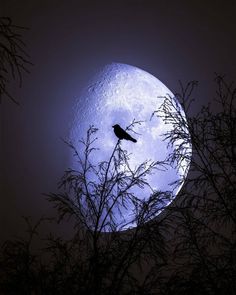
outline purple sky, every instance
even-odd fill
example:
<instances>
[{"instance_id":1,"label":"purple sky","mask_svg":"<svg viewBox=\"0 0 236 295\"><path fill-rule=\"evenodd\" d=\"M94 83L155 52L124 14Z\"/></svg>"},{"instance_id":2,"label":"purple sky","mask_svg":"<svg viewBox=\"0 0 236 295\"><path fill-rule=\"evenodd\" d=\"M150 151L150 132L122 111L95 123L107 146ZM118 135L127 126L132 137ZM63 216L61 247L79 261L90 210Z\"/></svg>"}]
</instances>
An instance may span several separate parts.
<instances>
[{"instance_id":1,"label":"purple sky","mask_svg":"<svg viewBox=\"0 0 236 295\"><path fill-rule=\"evenodd\" d=\"M0 0L0 16L10 16L15 24L29 27L30 31L25 33L24 38L33 63L30 75L25 75L22 90L12 85L12 91L21 103L20 108L6 100L0 105L1 191L0 220L0 231L2 240L16 234L22 227L20 216L31 215L36 219L42 215L53 214L52 207L41 194L56 190L57 183L67 165L70 150L61 142L60 137L66 138L68 134L74 103L86 83L100 67L112 62L119 62L134 65L152 74L159 79L174 93L178 88L178 81L199 80L200 85L195 93L196 102L191 112L195 112L202 103L212 100L214 85L214 72L226 74L230 79L234 79L236 70L236 5L234 0L224 1L150 1L146 0L104 1L52 1Z\"/></svg>"}]
</instances>

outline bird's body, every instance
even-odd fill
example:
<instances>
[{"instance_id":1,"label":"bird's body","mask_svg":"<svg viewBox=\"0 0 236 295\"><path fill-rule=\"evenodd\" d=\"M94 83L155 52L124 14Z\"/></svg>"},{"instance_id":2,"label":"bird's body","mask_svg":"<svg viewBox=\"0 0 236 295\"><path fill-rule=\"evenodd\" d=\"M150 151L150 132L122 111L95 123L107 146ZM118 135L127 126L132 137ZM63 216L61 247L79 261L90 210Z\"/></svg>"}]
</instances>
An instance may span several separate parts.
<instances>
[{"instance_id":1,"label":"bird's body","mask_svg":"<svg viewBox=\"0 0 236 295\"><path fill-rule=\"evenodd\" d=\"M123 139L132 141L133 142L137 142L137 140L132 137L123 129L117 124L111 127L115 128L114 129L114 132L117 137L121 140Z\"/></svg>"}]
</instances>

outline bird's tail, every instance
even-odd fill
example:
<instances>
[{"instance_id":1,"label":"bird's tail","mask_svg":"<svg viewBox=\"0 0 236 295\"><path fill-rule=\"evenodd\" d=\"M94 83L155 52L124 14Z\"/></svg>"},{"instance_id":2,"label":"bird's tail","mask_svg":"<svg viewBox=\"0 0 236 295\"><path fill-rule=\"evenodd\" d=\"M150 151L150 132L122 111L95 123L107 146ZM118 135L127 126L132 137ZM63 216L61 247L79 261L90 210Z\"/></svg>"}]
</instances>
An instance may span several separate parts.
<instances>
[{"instance_id":1,"label":"bird's tail","mask_svg":"<svg viewBox=\"0 0 236 295\"><path fill-rule=\"evenodd\" d=\"M131 137L130 140L135 143L137 142L137 140Z\"/></svg>"}]
</instances>

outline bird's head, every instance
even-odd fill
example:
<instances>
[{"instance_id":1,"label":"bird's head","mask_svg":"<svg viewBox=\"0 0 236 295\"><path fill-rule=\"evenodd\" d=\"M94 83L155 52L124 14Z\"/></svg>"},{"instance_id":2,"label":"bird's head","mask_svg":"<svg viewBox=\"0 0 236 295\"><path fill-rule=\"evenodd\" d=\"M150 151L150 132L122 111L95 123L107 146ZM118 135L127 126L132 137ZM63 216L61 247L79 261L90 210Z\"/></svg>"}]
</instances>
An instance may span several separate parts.
<instances>
[{"instance_id":1,"label":"bird's head","mask_svg":"<svg viewBox=\"0 0 236 295\"><path fill-rule=\"evenodd\" d=\"M117 124L116 124L112 126L114 128L121 127Z\"/></svg>"}]
</instances>

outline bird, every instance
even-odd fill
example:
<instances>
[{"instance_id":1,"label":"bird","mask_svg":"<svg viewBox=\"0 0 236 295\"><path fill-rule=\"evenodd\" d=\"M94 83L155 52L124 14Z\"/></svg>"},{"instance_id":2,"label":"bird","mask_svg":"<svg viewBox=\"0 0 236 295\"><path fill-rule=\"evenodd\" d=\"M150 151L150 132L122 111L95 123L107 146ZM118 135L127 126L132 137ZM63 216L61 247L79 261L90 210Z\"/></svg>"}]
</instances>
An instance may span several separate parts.
<instances>
[{"instance_id":1,"label":"bird","mask_svg":"<svg viewBox=\"0 0 236 295\"><path fill-rule=\"evenodd\" d=\"M137 141L137 140L130 136L125 130L121 128L119 124L116 124L112 126L114 128L114 132L117 137L121 140L123 139L132 141L132 142L136 143Z\"/></svg>"}]
</instances>

